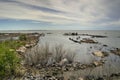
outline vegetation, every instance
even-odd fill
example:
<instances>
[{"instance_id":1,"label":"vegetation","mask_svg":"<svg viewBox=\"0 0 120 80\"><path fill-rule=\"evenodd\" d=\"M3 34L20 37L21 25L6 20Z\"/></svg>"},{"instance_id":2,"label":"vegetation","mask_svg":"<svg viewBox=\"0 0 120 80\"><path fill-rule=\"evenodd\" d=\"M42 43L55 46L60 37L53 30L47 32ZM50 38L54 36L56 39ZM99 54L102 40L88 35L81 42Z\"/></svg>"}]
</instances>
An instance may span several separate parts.
<instances>
[{"instance_id":1,"label":"vegetation","mask_svg":"<svg viewBox=\"0 0 120 80\"><path fill-rule=\"evenodd\" d=\"M21 34L19 37L19 40L23 41L27 40L27 38L25 34Z\"/></svg>"},{"instance_id":2,"label":"vegetation","mask_svg":"<svg viewBox=\"0 0 120 80\"><path fill-rule=\"evenodd\" d=\"M68 61L69 62L73 62L74 60L74 58L75 54L70 51L69 52L69 53L64 49L62 45L56 45L51 47L47 44L45 45L41 45L37 46L30 50L30 52L26 53L25 58L25 60L26 64L30 65L35 66L39 64L39 65L44 66L50 65L54 63L59 63L61 60L66 58Z\"/></svg>"},{"instance_id":3,"label":"vegetation","mask_svg":"<svg viewBox=\"0 0 120 80\"><path fill-rule=\"evenodd\" d=\"M17 55L15 51L16 48L23 44L24 43L22 43L15 41L3 41L5 42L1 42L0 45L0 79L2 79L10 76L15 74L15 70L18 65L19 61L19 57Z\"/></svg>"}]
</instances>

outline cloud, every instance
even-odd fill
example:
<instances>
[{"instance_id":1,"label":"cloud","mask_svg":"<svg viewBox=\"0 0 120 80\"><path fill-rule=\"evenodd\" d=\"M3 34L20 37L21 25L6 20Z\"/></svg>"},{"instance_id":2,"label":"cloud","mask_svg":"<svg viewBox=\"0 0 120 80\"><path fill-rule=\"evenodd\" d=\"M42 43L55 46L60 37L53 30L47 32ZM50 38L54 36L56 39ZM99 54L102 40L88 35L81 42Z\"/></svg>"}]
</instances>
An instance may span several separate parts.
<instances>
[{"instance_id":1,"label":"cloud","mask_svg":"<svg viewBox=\"0 0 120 80\"><path fill-rule=\"evenodd\" d=\"M67 25L76 24L82 26L120 26L120 10L119 6L120 4L120 0L10 0L12 1L6 0L1 0L0 3L0 19L8 19L25 20L32 20L37 22L37 23L42 21L43 22L47 22L53 24L63 25Z\"/></svg>"}]
</instances>

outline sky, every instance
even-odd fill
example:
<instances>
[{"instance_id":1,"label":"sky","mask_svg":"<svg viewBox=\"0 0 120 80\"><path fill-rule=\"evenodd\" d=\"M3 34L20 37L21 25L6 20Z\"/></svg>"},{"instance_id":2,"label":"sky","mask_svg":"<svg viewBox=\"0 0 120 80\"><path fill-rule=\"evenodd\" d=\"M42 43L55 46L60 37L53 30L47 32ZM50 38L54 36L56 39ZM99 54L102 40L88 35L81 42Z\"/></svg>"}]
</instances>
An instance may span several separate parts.
<instances>
[{"instance_id":1,"label":"sky","mask_svg":"<svg viewBox=\"0 0 120 80\"><path fill-rule=\"evenodd\" d=\"M120 0L0 0L0 30L120 30Z\"/></svg>"}]
</instances>

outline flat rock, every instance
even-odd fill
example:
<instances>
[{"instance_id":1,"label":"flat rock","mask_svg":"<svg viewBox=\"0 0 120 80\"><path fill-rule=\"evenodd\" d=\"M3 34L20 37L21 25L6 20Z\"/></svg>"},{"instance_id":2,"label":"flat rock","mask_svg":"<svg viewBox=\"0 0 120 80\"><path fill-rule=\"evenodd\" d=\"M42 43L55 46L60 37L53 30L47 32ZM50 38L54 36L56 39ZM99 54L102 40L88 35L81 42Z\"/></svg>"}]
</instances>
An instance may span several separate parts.
<instances>
[{"instance_id":1,"label":"flat rock","mask_svg":"<svg viewBox=\"0 0 120 80\"><path fill-rule=\"evenodd\" d=\"M97 52L93 52L93 56L94 55L98 57L103 57L108 56L108 53L100 51L95 51Z\"/></svg>"},{"instance_id":2,"label":"flat rock","mask_svg":"<svg viewBox=\"0 0 120 80\"><path fill-rule=\"evenodd\" d=\"M98 57L103 57L104 56L102 52L100 51L95 51L97 52L93 52L93 56L94 55Z\"/></svg>"}]
</instances>

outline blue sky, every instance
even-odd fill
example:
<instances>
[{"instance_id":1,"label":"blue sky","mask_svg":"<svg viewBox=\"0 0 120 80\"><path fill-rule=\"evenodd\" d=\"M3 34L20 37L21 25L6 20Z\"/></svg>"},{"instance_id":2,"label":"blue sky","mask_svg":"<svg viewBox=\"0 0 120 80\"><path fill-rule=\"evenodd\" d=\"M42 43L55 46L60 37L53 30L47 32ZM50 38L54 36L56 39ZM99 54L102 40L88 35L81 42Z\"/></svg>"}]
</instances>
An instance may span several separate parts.
<instances>
[{"instance_id":1,"label":"blue sky","mask_svg":"<svg viewBox=\"0 0 120 80\"><path fill-rule=\"evenodd\" d=\"M0 30L120 30L120 0L0 0Z\"/></svg>"}]
</instances>

